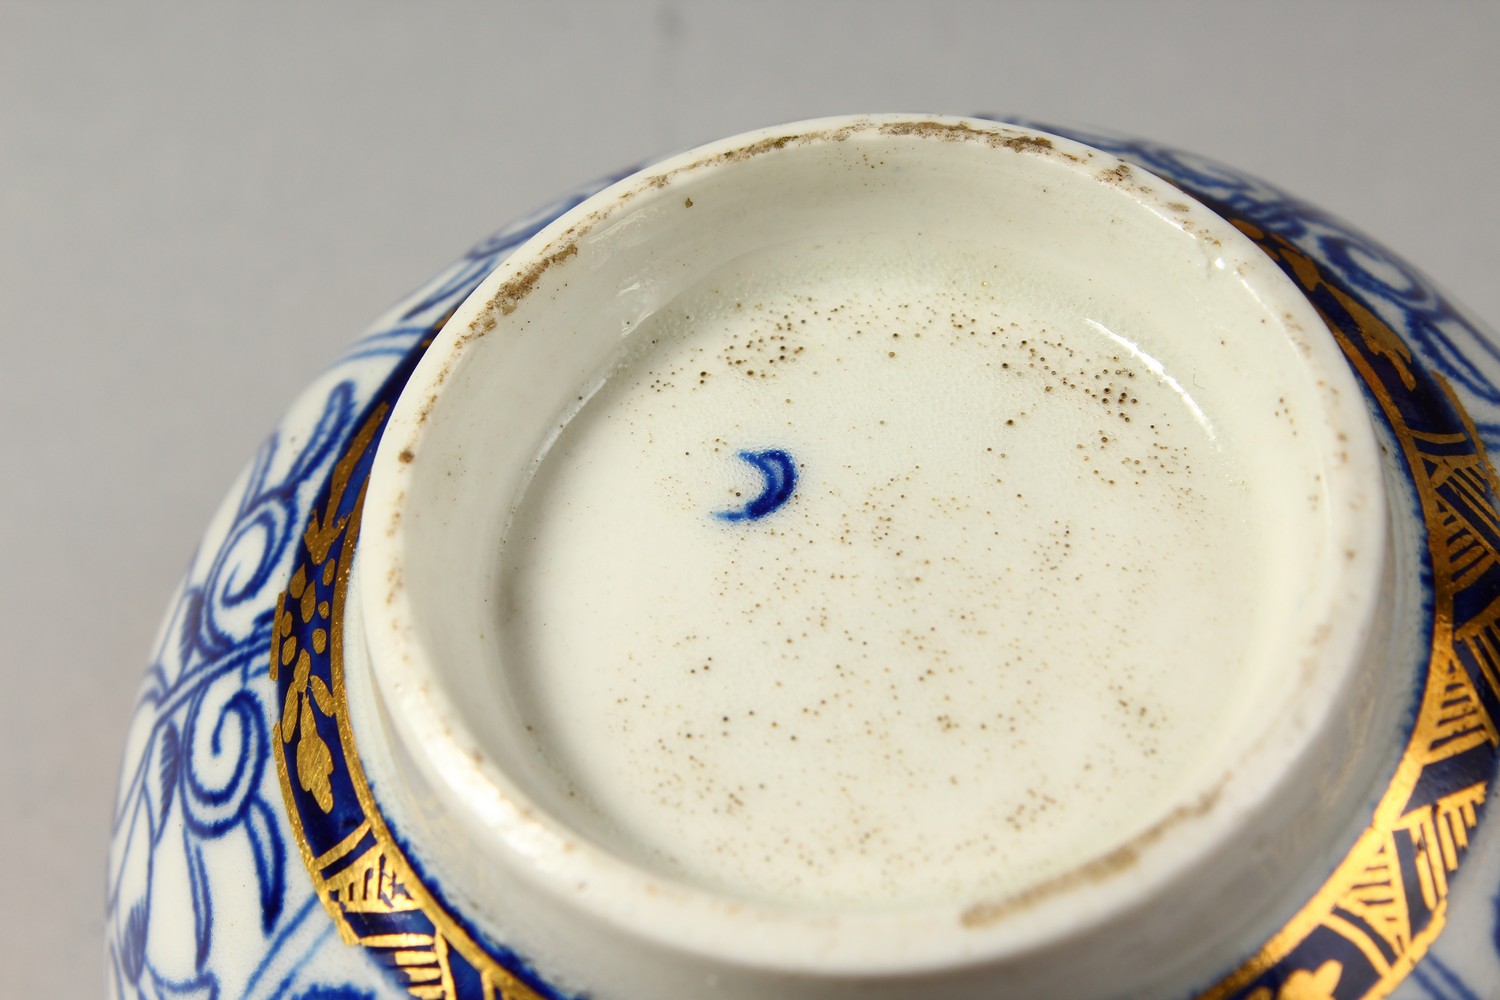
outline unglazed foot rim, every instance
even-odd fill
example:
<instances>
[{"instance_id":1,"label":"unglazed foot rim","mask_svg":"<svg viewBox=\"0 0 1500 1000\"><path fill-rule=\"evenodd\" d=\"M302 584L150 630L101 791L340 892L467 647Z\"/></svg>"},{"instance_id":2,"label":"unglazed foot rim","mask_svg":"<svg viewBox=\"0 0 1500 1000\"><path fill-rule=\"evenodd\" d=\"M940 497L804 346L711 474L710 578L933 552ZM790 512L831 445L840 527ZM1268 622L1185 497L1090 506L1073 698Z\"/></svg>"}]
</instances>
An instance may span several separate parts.
<instances>
[{"instance_id":1,"label":"unglazed foot rim","mask_svg":"<svg viewBox=\"0 0 1500 1000\"><path fill-rule=\"evenodd\" d=\"M1387 524L1375 442L1356 382L1316 312L1256 245L1180 191L1114 158L1058 137L976 121L895 116L814 122L742 136L682 155L608 189L548 227L485 282L430 347L393 413L370 478L356 572L376 690L415 782L431 789L462 835L423 847L441 877L492 867L506 872L514 897L476 900L478 924L524 935L528 907L569 914L623 938L726 962L830 975L906 974L1035 954L1191 890L1192 873L1225 864L1307 789L1306 769L1360 712L1353 682L1377 603ZM1033 745L1056 735L1055 715L1007 723L972 683L982 661L959 651L946 711L934 695L921 728L884 718L886 740L930 739L938 757L855 777L882 800L921 792L976 834L908 877L785 877L789 866L741 864L751 847L793 829L795 794L777 803L770 824L724 823L701 796L662 810L641 809L652 743L618 731L630 670L591 666L648 620L638 659L660 664L707 621L743 665L771 662L796 695L763 700L757 673L729 687L729 705L763 704L779 726L722 711L719 761L680 747L655 764L719 770L697 785L732 803L752 757L815 788L819 769L840 761L770 743L810 704L839 692L868 723L880 705L909 706L944 680L910 675L877 697L837 676L812 684L782 649L741 652L760 635L744 580L682 592L618 571L653 538L690 539L657 549L685 579L719 580L752 541L769 554L836 546L836 527L857 533L870 562L779 562L828 574L894 566L908 577L859 590L800 591L850 633L872 628L889 644L920 617L901 596L935 586L972 626L943 621L944 637L983 651L1047 580L1046 613L1013 657L1035 659L1048 643L1082 652L1106 647L1105 632L1151 635L1133 669L1188 646L1207 656L1227 634L1240 652L1233 697L1172 671L1093 700L1071 725L1114 725L1136 743L1122 781L1151 762L1142 734L1105 710L1146 718L1180 694L1162 725L1171 766L1109 806L1107 830L1090 839L1093 807L1119 782L1093 784L1067 738L1031 755L985 736L950 774L960 789L995 773L1066 774L1094 793L1085 801L1044 793L1074 823L1034 827L1025 864L982 864L1004 838L963 853L994 819L961 794L930 791L949 736L1007 724ZM878 486L902 472L944 511L920 557L939 563L927 580L878 535L902 507ZM1119 576L1142 579L1136 609L1099 610L1101 595L1057 568L1072 545L1137 549ZM981 525L1019 525L1030 540L1052 521L1070 523L1008 583L1001 556L981 587ZM990 400L994 418L937 447L925 475L905 465L933 427L875 430L952 402L956 420ZM1049 671L1011 678L1006 705L1067 669L1065 688L1035 698L1034 715L1095 693L1074 654ZM775 299L795 280L805 283L779 307L783 341L745 347L732 302ZM735 865L671 856L673 817L734 845ZM850 316L871 273L891 301L808 341L804 321L826 319L819 294ZM1167 528L1110 513L1112 490L1150 509L1181 482L1182 518ZM691 707L707 660L687 658L651 691ZM890 328L902 294L955 309ZM999 300L976 286L995 263L1027 295ZM682 738L686 713L631 717L660 738ZM898 458L839 463L866 430ZM885 860L943 833L919 816ZM828 668L840 639L807 637L813 668ZM1061 863L1037 831L1069 830L1077 846ZM1146 551L1175 567L1169 580L1139 576ZM901 664L936 662L932 644L898 651ZM891 399L908 384L929 387L920 409ZM848 739L864 759L879 740L855 725ZM1258 565L1253 580L1225 580L1223 562ZM628 456L649 455L651 475L632 485ZM822 407L812 364L843 401ZM1125 371L1106 400L1090 375ZM959 291L941 286L945 268L976 278ZM1067 442L1065 471L1034 472ZM969 319L1004 347L970 345ZM630 428L663 427L633 453ZM944 577L944 552L974 554ZM1089 269L1111 293L1088 299ZM1022 805L1037 782L1003 792ZM822 808L816 822L837 825L839 809ZM1219 558L1195 573L1191 553ZM869 419L835 423L851 406ZM1063 532L1094 528L1092 544ZM1271 873L1266 898L1286 889Z\"/></svg>"}]
</instances>

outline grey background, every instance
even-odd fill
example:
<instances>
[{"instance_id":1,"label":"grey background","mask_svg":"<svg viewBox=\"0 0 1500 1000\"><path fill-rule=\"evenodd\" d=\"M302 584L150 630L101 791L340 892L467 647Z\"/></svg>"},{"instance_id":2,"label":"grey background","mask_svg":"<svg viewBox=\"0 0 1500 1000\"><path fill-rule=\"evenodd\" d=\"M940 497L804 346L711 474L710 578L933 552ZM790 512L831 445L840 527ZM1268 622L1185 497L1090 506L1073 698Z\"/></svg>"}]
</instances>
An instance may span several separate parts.
<instances>
[{"instance_id":1,"label":"grey background","mask_svg":"<svg viewBox=\"0 0 1500 1000\"><path fill-rule=\"evenodd\" d=\"M0 416L5 450L0 488L0 855L8 904L0 910L0 958L7 995L88 996L100 993L103 861L120 742L161 611L211 509L295 392L380 310L491 229L580 182L664 150L782 121L843 112L1017 110L1039 118L1107 126L1176 144L1248 169L1353 221L1427 271L1492 324L1500 322L1500 137L1500 6L1493 3L1207 3L705 2L502 4L460 3L147 4L139 7L0 1Z\"/></svg>"}]
</instances>

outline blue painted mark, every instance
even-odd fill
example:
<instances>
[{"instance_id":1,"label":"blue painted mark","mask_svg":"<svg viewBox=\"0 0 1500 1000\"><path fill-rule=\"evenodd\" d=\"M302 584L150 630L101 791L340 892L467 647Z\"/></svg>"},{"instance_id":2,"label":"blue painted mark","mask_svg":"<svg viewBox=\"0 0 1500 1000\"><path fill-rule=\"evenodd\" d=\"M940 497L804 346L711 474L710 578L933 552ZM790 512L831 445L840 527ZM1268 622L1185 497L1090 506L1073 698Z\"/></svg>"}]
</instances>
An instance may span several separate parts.
<instances>
[{"instance_id":1,"label":"blue painted mark","mask_svg":"<svg viewBox=\"0 0 1500 1000\"><path fill-rule=\"evenodd\" d=\"M740 450L737 457L757 468L764 476L764 487L761 493L741 508L716 512L713 516L720 520L731 522L760 519L772 513L781 507L790 499L796 486L797 474L795 463L787 452L778 449L757 452Z\"/></svg>"}]
</instances>

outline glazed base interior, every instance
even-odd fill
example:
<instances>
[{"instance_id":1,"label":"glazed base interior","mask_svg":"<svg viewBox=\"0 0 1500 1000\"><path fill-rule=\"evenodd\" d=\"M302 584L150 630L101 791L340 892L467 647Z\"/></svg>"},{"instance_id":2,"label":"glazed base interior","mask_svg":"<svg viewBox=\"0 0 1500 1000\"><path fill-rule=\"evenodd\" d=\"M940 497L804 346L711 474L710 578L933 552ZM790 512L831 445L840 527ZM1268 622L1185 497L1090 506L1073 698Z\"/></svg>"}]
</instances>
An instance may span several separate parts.
<instances>
[{"instance_id":1,"label":"glazed base interior","mask_svg":"<svg viewBox=\"0 0 1500 1000\"><path fill-rule=\"evenodd\" d=\"M906 139L866 145L827 143L735 163L730 184L708 168L618 209L584 233L498 329L470 341L428 409L406 495L404 580L420 634L463 726L516 789L558 828L658 879L793 909L900 907L1011 899L1213 808L1286 708L1344 667L1316 668L1334 605L1348 603L1350 546L1371 530L1348 519L1327 388L1267 260L1204 233L1204 210L1037 151ZM795 461L797 485L784 505L760 519L724 520L766 485L739 453L771 450Z\"/></svg>"},{"instance_id":2,"label":"glazed base interior","mask_svg":"<svg viewBox=\"0 0 1500 1000\"><path fill-rule=\"evenodd\" d=\"M543 454L506 534L501 579L500 662L520 724L565 795L551 798L563 821L661 874L735 895L812 904L905 904L1020 892L1119 845L1210 783L1238 738L1234 708L1283 678L1255 637L1277 613L1274 591L1301 570L1296 544L1268 545L1276 527L1200 402L1134 344L1161 323L1106 280L982 245L918 242L882 235L771 246L710 272L640 324L622 361ZM726 520L764 490L763 476L737 453L778 449L795 461L796 487L784 506L757 519Z\"/></svg>"}]
</instances>

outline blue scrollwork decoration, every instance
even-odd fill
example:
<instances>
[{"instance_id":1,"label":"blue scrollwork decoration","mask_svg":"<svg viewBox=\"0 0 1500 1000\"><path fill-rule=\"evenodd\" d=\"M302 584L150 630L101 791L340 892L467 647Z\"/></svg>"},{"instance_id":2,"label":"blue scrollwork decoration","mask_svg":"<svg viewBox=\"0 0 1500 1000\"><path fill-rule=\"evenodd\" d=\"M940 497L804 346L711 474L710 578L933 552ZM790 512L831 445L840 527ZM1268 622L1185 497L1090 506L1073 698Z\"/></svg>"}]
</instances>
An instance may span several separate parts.
<instances>
[{"instance_id":1,"label":"blue scrollwork decoration","mask_svg":"<svg viewBox=\"0 0 1500 1000\"><path fill-rule=\"evenodd\" d=\"M296 542L335 461L393 373L414 363L435 329L503 258L558 216L603 186L608 180L577 191L485 240L389 312L316 381L258 452L219 510L172 601L135 706L113 816L106 885L106 981L114 998L262 997L283 1000L366 1000L403 993L380 967L342 945L313 893L291 833L270 753L281 710L266 669L277 595L284 589Z\"/></svg>"}]
</instances>

